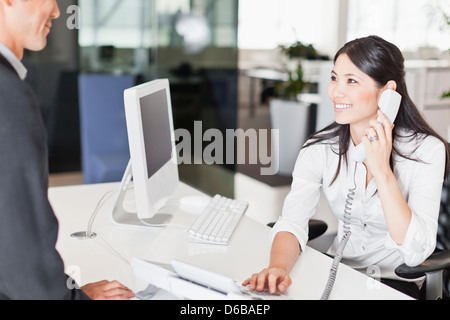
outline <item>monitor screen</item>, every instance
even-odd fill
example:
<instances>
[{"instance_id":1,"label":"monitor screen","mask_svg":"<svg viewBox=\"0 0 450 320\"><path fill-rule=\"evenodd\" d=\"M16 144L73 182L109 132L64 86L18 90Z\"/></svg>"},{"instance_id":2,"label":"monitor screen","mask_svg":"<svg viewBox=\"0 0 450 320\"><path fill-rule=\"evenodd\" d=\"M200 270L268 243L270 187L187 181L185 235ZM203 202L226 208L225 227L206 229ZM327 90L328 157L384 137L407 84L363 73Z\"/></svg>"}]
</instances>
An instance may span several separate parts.
<instances>
[{"instance_id":1,"label":"monitor screen","mask_svg":"<svg viewBox=\"0 0 450 320\"><path fill-rule=\"evenodd\" d=\"M124 174L115 207L113 211L113 220L120 224L154 226L161 226L166 224L171 215L167 209L166 203L173 194L179 184L178 167L175 149L175 135L173 125L169 80L165 79L158 79L124 90L125 111L130 152L130 162ZM127 189L126 185L132 180L134 186L135 208L126 208L125 194Z\"/></svg>"},{"instance_id":2,"label":"monitor screen","mask_svg":"<svg viewBox=\"0 0 450 320\"><path fill-rule=\"evenodd\" d=\"M172 145L171 138L171 131L167 102L167 96L166 89L163 89L140 98L141 118L142 121L143 137L145 147L147 170L148 178L152 177L157 171L169 161L171 160Z\"/></svg>"}]
</instances>

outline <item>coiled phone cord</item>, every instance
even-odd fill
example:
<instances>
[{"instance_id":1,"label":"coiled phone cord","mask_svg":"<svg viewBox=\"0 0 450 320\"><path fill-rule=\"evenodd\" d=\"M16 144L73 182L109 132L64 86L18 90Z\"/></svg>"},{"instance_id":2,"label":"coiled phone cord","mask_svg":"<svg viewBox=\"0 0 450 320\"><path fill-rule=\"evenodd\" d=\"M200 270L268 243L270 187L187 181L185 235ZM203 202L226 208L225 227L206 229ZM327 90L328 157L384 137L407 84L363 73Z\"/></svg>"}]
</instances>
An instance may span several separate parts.
<instances>
[{"instance_id":1,"label":"coiled phone cord","mask_svg":"<svg viewBox=\"0 0 450 320\"><path fill-rule=\"evenodd\" d=\"M342 257L343 251L351 234L350 227L350 223L351 211L353 203L355 193L356 189L356 174L357 162L355 162L355 167L353 177L353 187L349 189L347 196L344 212L344 225L343 223L344 234L339 244L335 257L334 257L327 284L321 296L321 300L328 300L330 294L332 290L336 277L339 264Z\"/></svg>"}]
</instances>

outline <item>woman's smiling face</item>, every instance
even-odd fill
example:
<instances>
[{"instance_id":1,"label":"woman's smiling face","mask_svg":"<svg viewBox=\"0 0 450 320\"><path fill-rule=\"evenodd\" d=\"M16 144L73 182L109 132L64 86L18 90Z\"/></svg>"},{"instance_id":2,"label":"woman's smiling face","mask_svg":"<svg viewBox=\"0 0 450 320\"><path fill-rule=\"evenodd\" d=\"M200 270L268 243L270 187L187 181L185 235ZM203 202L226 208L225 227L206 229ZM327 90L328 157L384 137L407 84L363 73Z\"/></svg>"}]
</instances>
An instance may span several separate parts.
<instances>
[{"instance_id":1,"label":"woman's smiling face","mask_svg":"<svg viewBox=\"0 0 450 320\"><path fill-rule=\"evenodd\" d=\"M328 95L334 106L335 114L335 121L340 124L349 124L356 127L367 127L370 119L377 119L378 101L382 91L371 77L364 73L356 67L346 54L341 54L337 59L335 63L334 68L331 74L331 81L328 87Z\"/></svg>"}]
</instances>

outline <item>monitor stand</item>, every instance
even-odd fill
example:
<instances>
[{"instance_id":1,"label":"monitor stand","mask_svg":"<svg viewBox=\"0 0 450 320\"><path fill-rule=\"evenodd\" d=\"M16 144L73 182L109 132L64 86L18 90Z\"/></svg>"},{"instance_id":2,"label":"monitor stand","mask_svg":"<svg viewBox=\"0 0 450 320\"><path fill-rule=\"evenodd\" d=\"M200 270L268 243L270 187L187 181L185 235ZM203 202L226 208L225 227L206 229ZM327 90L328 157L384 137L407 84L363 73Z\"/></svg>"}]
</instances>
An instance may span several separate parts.
<instances>
[{"instance_id":1,"label":"monitor stand","mask_svg":"<svg viewBox=\"0 0 450 320\"><path fill-rule=\"evenodd\" d=\"M114 222L120 225L144 227L150 227L157 228L166 226L170 221L173 215L178 210L178 204L174 205L175 204L166 203L152 218L144 219L139 219L135 210L128 210L124 204L125 197L129 187L132 182L132 176L133 178L131 160L130 160L124 173L118 194L112 213L112 218Z\"/></svg>"}]
</instances>

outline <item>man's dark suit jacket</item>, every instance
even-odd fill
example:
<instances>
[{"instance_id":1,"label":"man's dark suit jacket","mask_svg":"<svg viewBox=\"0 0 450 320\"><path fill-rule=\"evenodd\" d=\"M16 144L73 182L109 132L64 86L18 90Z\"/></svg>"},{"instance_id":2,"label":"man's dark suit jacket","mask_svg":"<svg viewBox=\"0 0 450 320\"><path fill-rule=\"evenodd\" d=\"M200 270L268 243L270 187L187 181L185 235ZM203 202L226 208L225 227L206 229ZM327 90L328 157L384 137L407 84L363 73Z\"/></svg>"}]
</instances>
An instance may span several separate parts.
<instances>
[{"instance_id":1,"label":"man's dark suit jacket","mask_svg":"<svg viewBox=\"0 0 450 320\"><path fill-rule=\"evenodd\" d=\"M29 86L21 80L16 72L6 59L0 53L0 299L88 299L81 289L71 289L71 281L64 272L63 262L55 247L58 231L58 223L48 199L48 170L46 134L37 100Z\"/></svg>"}]
</instances>

